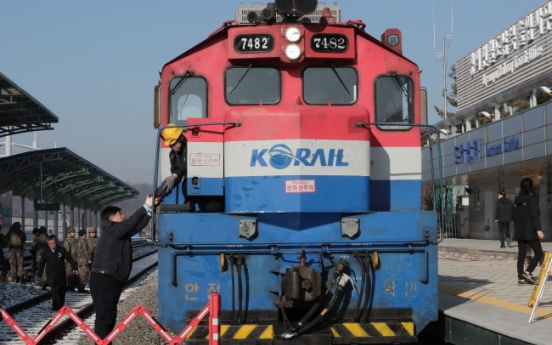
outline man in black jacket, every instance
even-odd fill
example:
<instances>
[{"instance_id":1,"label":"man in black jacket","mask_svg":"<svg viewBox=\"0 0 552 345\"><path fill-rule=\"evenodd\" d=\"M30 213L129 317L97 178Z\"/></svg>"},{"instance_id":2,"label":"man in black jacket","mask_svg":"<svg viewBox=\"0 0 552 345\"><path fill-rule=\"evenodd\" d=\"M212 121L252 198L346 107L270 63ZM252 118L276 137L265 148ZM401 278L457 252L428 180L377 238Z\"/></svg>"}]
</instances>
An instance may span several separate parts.
<instances>
[{"instance_id":1,"label":"man in black jacket","mask_svg":"<svg viewBox=\"0 0 552 345\"><path fill-rule=\"evenodd\" d=\"M56 236L50 235L48 238L48 248L43 251L38 270L39 281L41 278L46 264L46 279L47 285L51 287L52 306L52 310L56 311L60 309L65 303L66 282L67 278L66 274L65 261L66 260L71 264L74 274L78 274L77 265L71 256L63 246L58 245Z\"/></svg>"},{"instance_id":2,"label":"man in black jacket","mask_svg":"<svg viewBox=\"0 0 552 345\"><path fill-rule=\"evenodd\" d=\"M505 239L507 242L510 248L510 222L512 221L512 217L513 203L506 197L504 192L500 191L498 194L498 198L495 211L495 223L498 223L501 248L505 248Z\"/></svg>"},{"instance_id":3,"label":"man in black jacket","mask_svg":"<svg viewBox=\"0 0 552 345\"><path fill-rule=\"evenodd\" d=\"M96 315L94 332L103 340L114 329L117 315L117 306L123 287L129 276L132 268L132 253L130 241L132 236L140 232L148 223L151 217L152 203L152 198L148 197L145 204L126 220L120 208L112 206L105 208L100 215L102 219L100 237L96 248L92 265L92 272L89 284Z\"/></svg>"}]
</instances>

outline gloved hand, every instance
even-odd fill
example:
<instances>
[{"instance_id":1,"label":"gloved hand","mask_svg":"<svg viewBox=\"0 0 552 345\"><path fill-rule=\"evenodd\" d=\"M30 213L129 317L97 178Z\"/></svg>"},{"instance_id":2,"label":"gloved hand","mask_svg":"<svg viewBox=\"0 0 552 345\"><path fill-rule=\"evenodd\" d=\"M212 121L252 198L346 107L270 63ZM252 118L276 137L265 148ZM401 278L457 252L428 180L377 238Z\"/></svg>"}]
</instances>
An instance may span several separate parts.
<instances>
[{"instance_id":1,"label":"gloved hand","mask_svg":"<svg viewBox=\"0 0 552 345\"><path fill-rule=\"evenodd\" d=\"M164 189L166 193L170 192L173 188L175 184L176 180L176 177L172 174L165 178L164 181Z\"/></svg>"}]
</instances>

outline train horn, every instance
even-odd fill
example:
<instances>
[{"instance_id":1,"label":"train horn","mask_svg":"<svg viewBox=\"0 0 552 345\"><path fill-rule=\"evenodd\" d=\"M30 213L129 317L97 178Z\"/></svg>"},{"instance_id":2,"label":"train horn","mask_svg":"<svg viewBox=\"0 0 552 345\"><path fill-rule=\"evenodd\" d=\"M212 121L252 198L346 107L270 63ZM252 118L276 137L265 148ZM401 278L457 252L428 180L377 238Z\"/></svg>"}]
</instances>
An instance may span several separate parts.
<instances>
[{"instance_id":1,"label":"train horn","mask_svg":"<svg viewBox=\"0 0 552 345\"><path fill-rule=\"evenodd\" d=\"M314 13L318 6L318 0L294 0L293 3L294 7L296 11L303 15L308 15Z\"/></svg>"}]
</instances>

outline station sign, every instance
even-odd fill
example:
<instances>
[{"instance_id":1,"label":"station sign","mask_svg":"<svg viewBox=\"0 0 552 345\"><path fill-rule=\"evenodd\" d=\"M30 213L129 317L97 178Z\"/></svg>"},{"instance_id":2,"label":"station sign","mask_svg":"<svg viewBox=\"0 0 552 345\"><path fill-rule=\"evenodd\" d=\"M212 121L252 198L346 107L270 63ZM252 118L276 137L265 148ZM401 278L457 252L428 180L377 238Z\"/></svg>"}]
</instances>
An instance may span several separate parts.
<instances>
[{"instance_id":1,"label":"station sign","mask_svg":"<svg viewBox=\"0 0 552 345\"><path fill-rule=\"evenodd\" d=\"M552 35L552 0L550 0L526 14L461 59L456 62L458 105L458 111L462 111L495 95L550 71L549 67L552 62L552 51L548 43ZM497 17L490 20L499 20Z\"/></svg>"},{"instance_id":2,"label":"station sign","mask_svg":"<svg viewBox=\"0 0 552 345\"><path fill-rule=\"evenodd\" d=\"M517 150L522 148L522 139L515 136L509 138L505 138L503 143L498 144L494 145L486 144L486 153L487 157L491 157L506 152Z\"/></svg>"},{"instance_id":3,"label":"station sign","mask_svg":"<svg viewBox=\"0 0 552 345\"><path fill-rule=\"evenodd\" d=\"M454 147L455 163L458 164L470 164L476 161L482 161L481 150L481 138L477 139L473 140Z\"/></svg>"}]
</instances>

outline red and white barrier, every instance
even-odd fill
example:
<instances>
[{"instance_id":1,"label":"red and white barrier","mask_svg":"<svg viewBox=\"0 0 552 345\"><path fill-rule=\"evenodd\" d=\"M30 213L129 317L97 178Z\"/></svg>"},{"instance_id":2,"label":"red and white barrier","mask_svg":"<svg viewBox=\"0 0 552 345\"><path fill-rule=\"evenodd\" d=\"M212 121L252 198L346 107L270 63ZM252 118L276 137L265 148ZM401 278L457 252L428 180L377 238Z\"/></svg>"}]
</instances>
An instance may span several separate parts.
<instances>
[{"instance_id":1,"label":"red and white barrier","mask_svg":"<svg viewBox=\"0 0 552 345\"><path fill-rule=\"evenodd\" d=\"M142 315L147 322L171 345L180 345L192 331L202 320L209 313L209 345L220 345L220 324L219 320L220 308L220 296L217 292L210 295L210 301L202 310L184 329L175 339L154 319L150 312L140 305L133 309L111 333L104 340L100 339L86 323L70 308L65 306L59 310L39 333L32 339L2 307L0 307L0 313L2 317L8 324L27 345L37 345L44 337L47 333L51 331L65 314L74 321L95 344L100 345L107 345L121 333L125 327L129 325L138 315Z\"/></svg>"}]
</instances>

